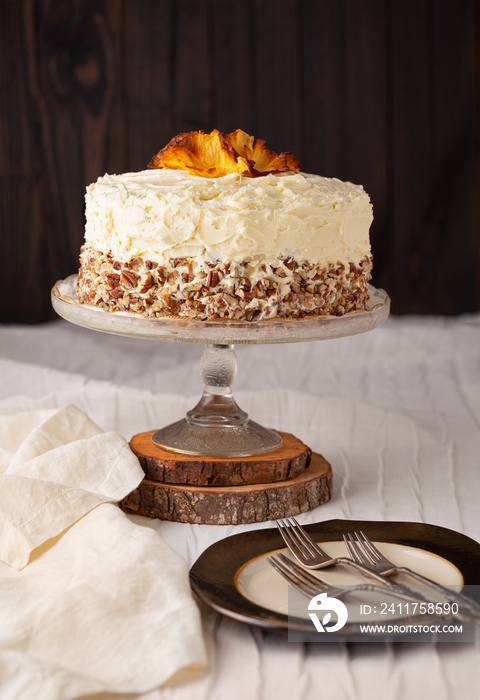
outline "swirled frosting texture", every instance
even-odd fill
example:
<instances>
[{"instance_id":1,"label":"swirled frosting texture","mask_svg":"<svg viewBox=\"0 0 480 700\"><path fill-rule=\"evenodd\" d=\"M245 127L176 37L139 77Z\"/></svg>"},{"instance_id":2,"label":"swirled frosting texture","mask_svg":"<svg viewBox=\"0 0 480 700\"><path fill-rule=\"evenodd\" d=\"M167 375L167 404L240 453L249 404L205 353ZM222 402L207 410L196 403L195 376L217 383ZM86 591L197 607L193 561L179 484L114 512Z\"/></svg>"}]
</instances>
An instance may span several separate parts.
<instances>
[{"instance_id":1,"label":"swirled frosting texture","mask_svg":"<svg viewBox=\"0 0 480 700\"><path fill-rule=\"evenodd\" d=\"M276 175L254 178L242 178L238 173L208 180L185 172L160 169L104 176L87 188L85 241L97 250L112 253L114 259L125 262L138 257L162 264L173 258L196 258L200 256L222 261L247 262L254 266L277 261L279 257L318 263L356 263L370 253L369 230L373 217L370 200L362 187L338 180L305 173Z\"/></svg>"}]
</instances>

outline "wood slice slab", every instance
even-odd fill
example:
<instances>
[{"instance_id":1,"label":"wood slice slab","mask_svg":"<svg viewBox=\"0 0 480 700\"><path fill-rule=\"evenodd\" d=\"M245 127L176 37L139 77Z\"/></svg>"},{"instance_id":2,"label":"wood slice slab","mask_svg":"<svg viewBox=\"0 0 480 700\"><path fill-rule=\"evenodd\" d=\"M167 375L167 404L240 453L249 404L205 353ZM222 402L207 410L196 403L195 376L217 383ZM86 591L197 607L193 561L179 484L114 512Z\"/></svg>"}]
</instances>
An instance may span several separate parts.
<instances>
[{"instance_id":1,"label":"wood slice slab","mask_svg":"<svg viewBox=\"0 0 480 700\"><path fill-rule=\"evenodd\" d=\"M282 481L293 478L304 472L310 463L311 449L291 434L279 432L283 440L278 448L268 453L249 457L231 458L191 455L173 452L155 444L152 440L153 431L134 435L130 442L130 447L138 458L147 477L152 480L173 484L186 484L200 486L218 486L260 484Z\"/></svg>"},{"instance_id":2,"label":"wood slice slab","mask_svg":"<svg viewBox=\"0 0 480 700\"><path fill-rule=\"evenodd\" d=\"M223 525L251 523L291 516L307 511L330 500L332 475L330 464L320 455L313 452L309 466L303 473L292 479L268 484L256 484L236 486L193 486L168 484L145 478L141 484L119 504L126 513L179 522Z\"/></svg>"}]
</instances>

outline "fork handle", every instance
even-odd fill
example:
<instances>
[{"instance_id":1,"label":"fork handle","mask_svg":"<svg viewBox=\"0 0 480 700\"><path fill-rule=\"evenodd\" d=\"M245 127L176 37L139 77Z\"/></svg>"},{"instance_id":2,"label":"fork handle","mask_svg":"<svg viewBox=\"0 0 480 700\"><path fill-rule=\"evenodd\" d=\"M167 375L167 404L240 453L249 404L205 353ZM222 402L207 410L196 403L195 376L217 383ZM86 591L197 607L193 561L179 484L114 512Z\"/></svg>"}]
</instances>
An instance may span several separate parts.
<instances>
[{"instance_id":1,"label":"fork handle","mask_svg":"<svg viewBox=\"0 0 480 700\"><path fill-rule=\"evenodd\" d=\"M460 593L454 592L412 570L405 567L396 567L396 573L400 572L409 575L424 584L435 590L443 595L451 602L455 602L463 606L463 612L479 620L480 613L480 605L466 596ZM426 600L424 597L411 591L408 587L397 584L386 576L375 572L367 565L362 564L346 557L341 557L337 559L337 563L342 563L350 566L361 572L366 576L374 579L380 582L387 587L394 587L398 592L410 597L416 596L416 599Z\"/></svg>"},{"instance_id":2,"label":"fork handle","mask_svg":"<svg viewBox=\"0 0 480 700\"><path fill-rule=\"evenodd\" d=\"M476 616L480 616L480 605L465 595L457 592L452 591L442 585L437 583L426 577L406 567L397 567L397 572L404 573L444 595L449 601L461 604L470 611L470 613Z\"/></svg>"},{"instance_id":3,"label":"fork handle","mask_svg":"<svg viewBox=\"0 0 480 700\"><path fill-rule=\"evenodd\" d=\"M399 589L403 588L397 585L391 580L382 574L378 573L374 571L367 565L365 565L347 557L340 557L336 559L336 563L345 564L352 567L363 573L366 577L374 579L380 582L385 586L390 587L394 586ZM406 587L402 587L407 591Z\"/></svg>"},{"instance_id":4,"label":"fork handle","mask_svg":"<svg viewBox=\"0 0 480 700\"><path fill-rule=\"evenodd\" d=\"M396 583L386 576L373 571L368 565L364 565L352 559L345 557L339 557L336 561L350 566L361 572L366 576L374 579L378 581L388 588L394 588L397 593L405 598L414 599L418 601L426 601L426 599L421 595L414 592L406 586Z\"/></svg>"}]
</instances>

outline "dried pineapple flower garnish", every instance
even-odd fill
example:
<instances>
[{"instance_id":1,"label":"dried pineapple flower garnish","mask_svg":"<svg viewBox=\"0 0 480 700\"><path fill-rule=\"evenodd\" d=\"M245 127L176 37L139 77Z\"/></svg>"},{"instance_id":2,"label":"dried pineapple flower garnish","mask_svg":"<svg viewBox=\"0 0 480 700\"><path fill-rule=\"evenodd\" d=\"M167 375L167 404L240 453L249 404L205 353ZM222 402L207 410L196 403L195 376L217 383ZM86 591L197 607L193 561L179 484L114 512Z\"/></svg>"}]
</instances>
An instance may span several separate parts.
<instances>
[{"instance_id":1,"label":"dried pineapple flower garnish","mask_svg":"<svg viewBox=\"0 0 480 700\"><path fill-rule=\"evenodd\" d=\"M199 131L181 133L172 139L149 163L148 168L152 169L163 168L185 170L195 175L211 178L221 177L231 173L238 173L246 177L256 177L290 171L298 173L302 166L292 153L285 152L278 155L264 147L265 140L257 140L240 130L225 134L215 129L209 134Z\"/></svg>"}]
</instances>

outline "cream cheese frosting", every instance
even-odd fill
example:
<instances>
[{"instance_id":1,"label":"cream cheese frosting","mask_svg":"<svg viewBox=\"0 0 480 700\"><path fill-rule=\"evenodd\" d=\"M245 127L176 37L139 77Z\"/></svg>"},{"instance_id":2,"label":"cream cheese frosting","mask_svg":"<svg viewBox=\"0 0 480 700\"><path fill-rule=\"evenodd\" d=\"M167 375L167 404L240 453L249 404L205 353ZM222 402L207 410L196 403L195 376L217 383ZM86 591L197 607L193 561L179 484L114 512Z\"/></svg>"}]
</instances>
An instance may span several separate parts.
<instances>
[{"instance_id":1,"label":"cream cheese frosting","mask_svg":"<svg viewBox=\"0 0 480 700\"><path fill-rule=\"evenodd\" d=\"M201 255L213 260L249 263L253 266L274 262L290 256L299 262L324 263L357 263L370 254L369 230L373 218L371 201L362 186L303 172L247 178L235 173L218 178L203 178L180 170L158 169L101 177L87 188L85 242L97 250L112 253L114 259L125 263L137 257L163 264L174 258L197 258Z\"/></svg>"}]
</instances>

